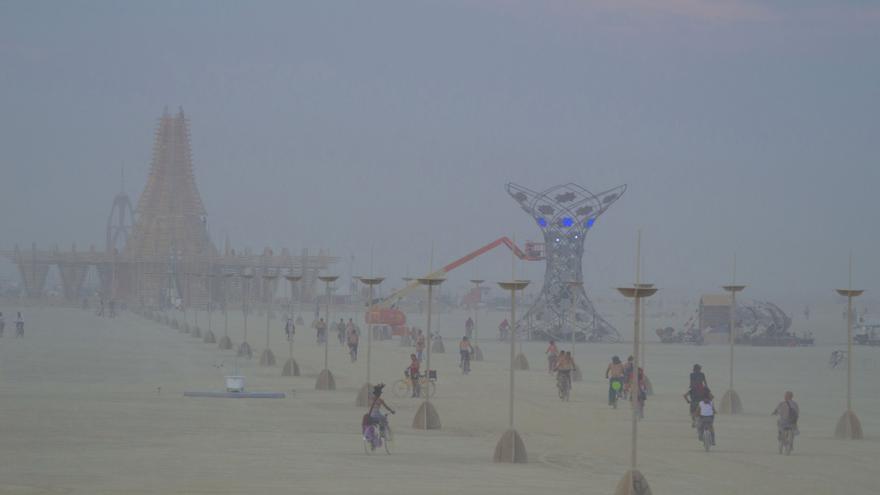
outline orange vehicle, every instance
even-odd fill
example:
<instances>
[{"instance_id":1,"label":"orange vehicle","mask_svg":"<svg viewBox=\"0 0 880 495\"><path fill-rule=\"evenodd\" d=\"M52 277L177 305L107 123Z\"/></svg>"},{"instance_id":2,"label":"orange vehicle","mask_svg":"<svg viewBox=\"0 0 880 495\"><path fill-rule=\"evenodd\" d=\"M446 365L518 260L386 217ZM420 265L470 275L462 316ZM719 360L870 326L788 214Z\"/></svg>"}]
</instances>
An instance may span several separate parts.
<instances>
[{"instance_id":1,"label":"orange vehicle","mask_svg":"<svg viewBox=\"0 0 880 495\"><path fill-rule=\"evenodd\" d=\"M365 314L365 320L368 325L373 325L380 329L376 335L387 335L386 339L395 336L404 336L410 334L410 330L406 323L406 317L403 312L395 308L385 308L376 306ZM382 326L388 327L390 331L383 331Z\"/></svg>"}]
</instances>

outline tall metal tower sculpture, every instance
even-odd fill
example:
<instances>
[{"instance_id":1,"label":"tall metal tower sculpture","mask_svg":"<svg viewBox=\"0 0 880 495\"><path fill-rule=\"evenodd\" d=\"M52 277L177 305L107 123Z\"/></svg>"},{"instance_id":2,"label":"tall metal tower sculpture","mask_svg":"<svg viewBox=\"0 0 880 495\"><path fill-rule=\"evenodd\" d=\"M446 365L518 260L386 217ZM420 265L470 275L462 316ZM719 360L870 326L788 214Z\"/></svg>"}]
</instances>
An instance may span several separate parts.
<instances>
[{"instance_id":1,"label":"tall metal tower sculpture","mask_svg":"<svg viewBox=\"0 0 880 495\"><path fill-rule=\"evenodd\" d=\"M532 216L544 235L546 265L544 283L539 296L521 321L531 321L532 337L545 338L562 338L574 329L577 338L593 342L618 342L620 337L615 328L598 314L584 289L582 267L585 237L599 216L607 210L626 190L625 184L595 195L579 185L571 183L554 186L539 193L513 183L508 183L507 191L523 210Z\"/></svg>"}]
</instances>

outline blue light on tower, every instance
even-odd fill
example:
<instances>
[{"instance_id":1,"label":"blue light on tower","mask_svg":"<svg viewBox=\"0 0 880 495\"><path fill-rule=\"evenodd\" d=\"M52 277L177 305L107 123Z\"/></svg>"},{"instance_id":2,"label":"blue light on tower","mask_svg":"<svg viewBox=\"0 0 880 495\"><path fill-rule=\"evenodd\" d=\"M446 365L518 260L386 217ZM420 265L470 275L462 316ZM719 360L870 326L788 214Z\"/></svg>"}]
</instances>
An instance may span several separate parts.
<instances>
[{"instance_id":1,"label":"blue light on tower","mask_svg":"<svg viewBox=\"0 0 880 495\"><path fill-rule=\"evenodd\" d=\"M541 217L537 219L537 222L540 227L546 227L547 223L545 219L546 218Z\"/></svg>"},{"instance_id":2,"label":"blue light on tower","mask_svg":"<svg viewBox=\"0 0 880 495\"><path fill-rule=\"evenodd\" d=\"M564 227L568 228L572 226L574 222L572 218L570 217L563 217L561 221L561 222Z\"/></svg>"},{"instance_id":3,"label":"blue light on tower","mask_svg":"<svg viewBox=\"0 0 880 495\"><path fill-rule=\"evenodd\" d=\"M585 223L586 228L588 228L588 229L592 227L595 221L595 218L589 218Z\"/></svg>"}]
</instances>

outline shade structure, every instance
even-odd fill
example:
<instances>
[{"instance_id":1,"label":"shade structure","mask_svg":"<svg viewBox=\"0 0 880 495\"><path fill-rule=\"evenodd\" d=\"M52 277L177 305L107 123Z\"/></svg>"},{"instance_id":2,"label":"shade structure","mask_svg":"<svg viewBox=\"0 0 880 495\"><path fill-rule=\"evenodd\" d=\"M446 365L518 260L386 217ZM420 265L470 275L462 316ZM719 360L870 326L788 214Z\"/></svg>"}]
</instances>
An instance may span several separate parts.
<instances>
[{"instance_id":1,"label":"shade structure","mask_svg":"<svg viewBox=\"0 0 880 495\"><path fill-rule=\"evenodd\" d=\"M222 350L230 350L233 348L233 344L231 340L228 336L224 335L219 341L218 343L218 347Z\"/></svg>"}]
</instances>

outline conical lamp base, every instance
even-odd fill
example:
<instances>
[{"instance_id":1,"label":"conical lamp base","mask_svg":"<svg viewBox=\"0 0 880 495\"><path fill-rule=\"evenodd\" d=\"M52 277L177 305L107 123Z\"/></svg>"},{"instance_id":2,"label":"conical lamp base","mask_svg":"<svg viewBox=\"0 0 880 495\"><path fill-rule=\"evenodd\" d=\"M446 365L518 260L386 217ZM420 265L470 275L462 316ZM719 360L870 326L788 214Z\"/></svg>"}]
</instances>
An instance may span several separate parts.
<instances>
[{"instance_id":1,"label":"conical lamp base","mask_svg":"<svg viewBox=\"0 0 880 495\"><path fill-rule=\"evenodd\" d=\"M424 430L429 429L441 429L441 424L439 416L435 408L432 403L428 401L424 401L419 408L414 418L412 427L416 429L420 429Z\"/></svg>"},{"instance_id":2,"label":"conical lamp base","mask_svg":"<svg viewBox=\"0 0 880 495\"><path fill-rule=\"evenodd\" d=\"M262 366L275 366L276 360L274 355L270 348L266 348L261 354L259 364Z\"/></svg>"},{"instance_id":3,"label":"conical lamp base","mask_svg":"<svg viewBox=\"0 0 880 495\"><path fill-rule=\"evenodd\" d=\"M221 350L231 350L233 347L231 340L228 336L225 336L220 339L218 346Z\"/></svg>"},{"instance_id":4,"label":"conical lamp base","mask_svg":"<svg viewBox=\"0 0 880 495\"><path fill-rule=\"evenodd\" d=\"M432 346L431 351L433 353L438 353L436 354L445 353L445 347L442 340L435 340Z\"/></svg>"},{"instance_id":5,"label":"conical lamp base","mask_svg":"<svg viewBox=\"0 0 880 495\"><path fill-rule=\"evenodd\" d=\"M293 358L289 358L286 362L283 368L282 372L282 376L300 376L300 369L297 363Z\"/></svg>"},{"instance_id":6,"label":"conical lamp base","mask_svg":"<svg viewBox=\"0 0 880 495\"><path fill-rule=\"evenodd\" d=\"M615 495L651 495L651 490L644 476L637 470L629 470L619 482L615 490Z\"/></svg>"},{"instance_id":7,"label":"conical lamp base","mask_svg":"<svg viewBox=\"0 0 880 495\"><path fill-rule=\"evenodd\" d=\"M523 440L515 429L508 429L502 436L496 445L493 458L493 461L497 463L527 463L527 452Z\"/></svg>"},{"instance_id":8,"label":"conical lamp base","mask_svg":"<svg viewBox=\"0 0 880 495\"><path fill-rule=\"evenodd\" d=\"M741 400L739 396L735 390L731 389L726 392L721 401L719 413L724 414L740 414L743 412L743 408Z\"/></svg>"},{"instance_id":9,"label":"conical lamp base","mask_svg":"<svg viewBox=\"0 0 880 495\"><path fill-rule=\"evenodd\" d=\"M369 383L365 383L360 389L356 398L356 406L361 407L366 407L370 406L371 401L372 389L372 385Z\"/></svg>"},{"instance_id":10,"label":"conical lamp base","mask_svg":"<svg viewBox=\"0 0 880 495\"><path fill-rule=\"evenodd\" d=\"M476 361L483 361L484 359L483 353L479 346L474 346L474 353L473 360Z\"/></svg>"},{"instance_id":11,"label":"conical lamp base","mask_svg":"<svg viewBox=\"0 0 880 495\"><path fill-rule=\"evenodd\" d=\"M526 357L522 352L516 355L514 362L514 370L529 370L529 365L528 361Z\"/></svg>"},{"instance_id":12,"label":"conical lamp base","mask_svg":"<svg viewBox=\"0 0 880 495\"><path fill-rule=\"evenodd\" d=\"M846 411L840 418L836 426L835 433L835 437L841 439L863 439L863 433L860 421L853 411Z\"/></svg>"},{"instance_id":13,"label":"conical lamp base","mask_svg":"<svg viewBox=\"0 0 880 495\"><path fill-rule=\"evenodd\" d=\"M325 369L320 372L316 381L315 389L318 390L328 391L332 391L336 389L335 380L332 374L329 369Z\"/></svg>"},{"instance_id":14,"label":"conical lamp base","mask_svg":"<svg viewBox=\"0 0 880 495\"><path fill-rule=\"evenodd\" d=\"M203 339L203 343L207 343L211 344L216 343L216 339L212 331L209 330L204 334Z\"/></svg>"},{"instance_id":15,"label":"conical lamp base","mask_svg":"<svg viewBox=\"0 0 880 495\"><path fill-rule=\"evenodd\" d=\"M239 347L237 351L237 357L247 357L248 359L252 358L253 353L251 348L247 342L242 342Z\"/></svg>"}]
</instances>

